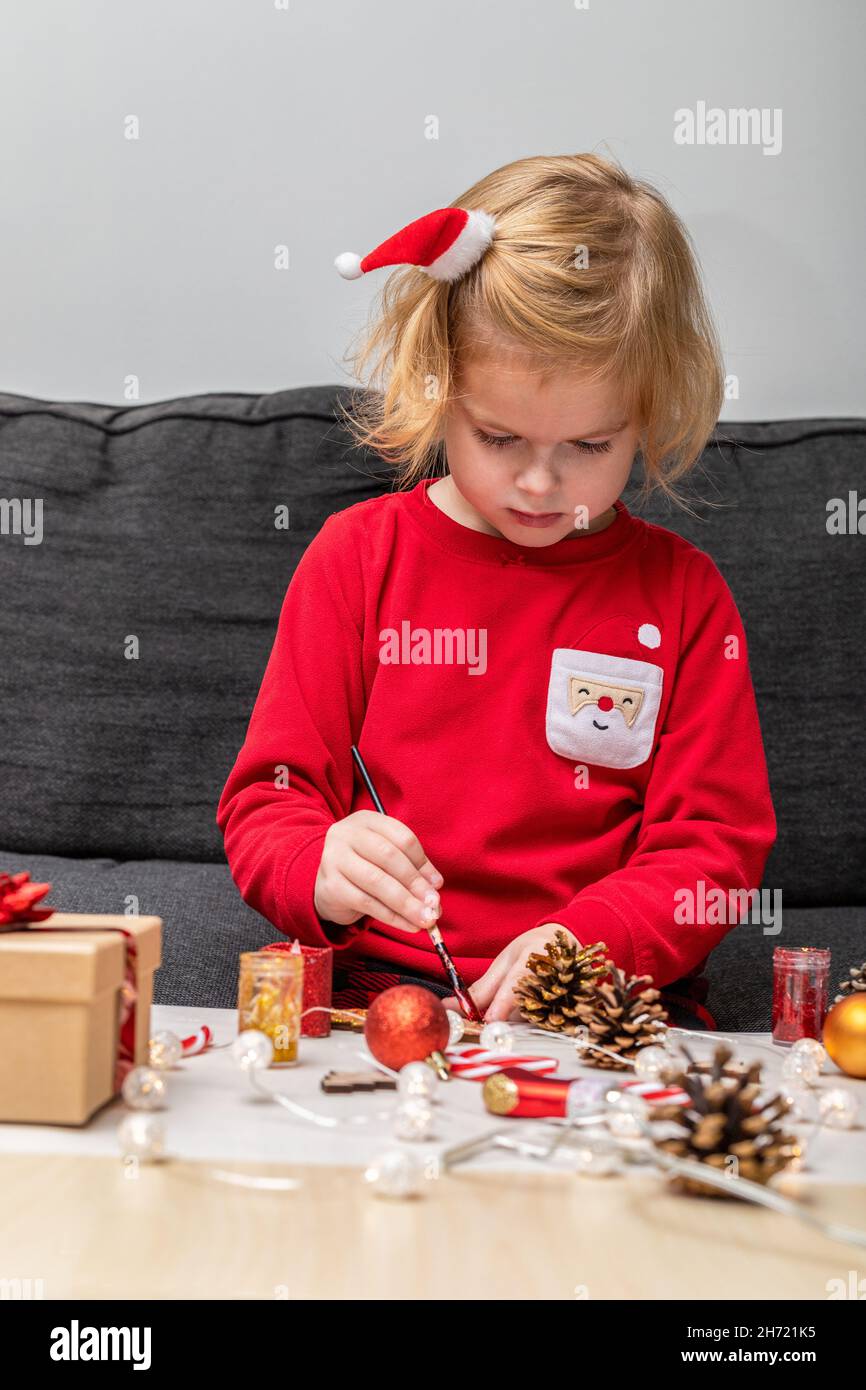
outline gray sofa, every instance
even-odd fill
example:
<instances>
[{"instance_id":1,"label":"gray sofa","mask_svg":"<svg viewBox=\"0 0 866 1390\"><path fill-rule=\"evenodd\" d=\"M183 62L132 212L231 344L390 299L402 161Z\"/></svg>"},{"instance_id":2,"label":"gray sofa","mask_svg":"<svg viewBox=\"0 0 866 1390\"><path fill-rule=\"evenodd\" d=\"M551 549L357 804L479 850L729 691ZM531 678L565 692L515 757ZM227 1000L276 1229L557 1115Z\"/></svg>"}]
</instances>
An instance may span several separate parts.
<instances>
[{"instance_id":1,"label":"gray sofa","mask_svg":"<svg viewBox=\"0 0 866 1390\"><path fill-rule=\"evenodd\" d=\"M156 913L165 920L164 963L155 983L158 1002L234 1006L237 953L278 938L278 932L241 901L229 874L214 817L217 800L242 740L274 634L281 601L299 555L329 513L390 488L386 465L353 451L335 409L342 388L323 386L268 394L211 394L131 407L61 403L0 394L0 582L0 871L26 870L53 885L48 902L64 910ZM782 931L775 936L748 922L732 930L710 960L710 1005L724 1030L769 1027L772 954L775 944L830 946L833 984L866 956L866 757L864 753L866 535L827 533L827 505L831 498L866 497L866 421L854 419L720 425L690 485L697 519L656 501L640 513L680 533L712 555L732 588L746 625L779 828L763 886L783 893ZM42 499L42 541L31 545L16 526L15 499ZM275 529L274 508L290 507L290 529ZM635 506L637 469L624 500Z\"/></svg>"}]
</instances>

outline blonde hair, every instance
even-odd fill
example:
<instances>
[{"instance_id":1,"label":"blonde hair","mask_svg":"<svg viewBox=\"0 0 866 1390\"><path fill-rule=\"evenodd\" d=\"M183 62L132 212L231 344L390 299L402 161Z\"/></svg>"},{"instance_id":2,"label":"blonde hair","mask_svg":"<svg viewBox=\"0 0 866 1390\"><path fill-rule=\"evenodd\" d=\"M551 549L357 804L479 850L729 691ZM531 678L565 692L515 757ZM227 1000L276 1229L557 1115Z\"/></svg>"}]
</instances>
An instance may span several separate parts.
<instances>
[{"instance_id":1,"label":"blonde hair","mask_svg":"<svg viewBox=\"0 0 866 1390\"><path fill-rule=\"evenodd\" d=\"M443 462L442 444L446 412L458 395L459 366L473 354L504 347L524 357L545 378L572 369L584 379L612 378L633 418L640 423L639 445L644 464L644 496L659 488L681 507L686 505L672 485L695 465L717 422L724 395L724 362L688 232L661 194L614 163L591 154L529 157L507 164L474 184L449 206L485 210L497 219L492 244L474 268L453 284L436 280L410 265L389 274L372 321L346 359L363 388L351 393L344 420L357 445L373 450L397 468L400 485L409 486Z\"/></svg>"}]
</instances>

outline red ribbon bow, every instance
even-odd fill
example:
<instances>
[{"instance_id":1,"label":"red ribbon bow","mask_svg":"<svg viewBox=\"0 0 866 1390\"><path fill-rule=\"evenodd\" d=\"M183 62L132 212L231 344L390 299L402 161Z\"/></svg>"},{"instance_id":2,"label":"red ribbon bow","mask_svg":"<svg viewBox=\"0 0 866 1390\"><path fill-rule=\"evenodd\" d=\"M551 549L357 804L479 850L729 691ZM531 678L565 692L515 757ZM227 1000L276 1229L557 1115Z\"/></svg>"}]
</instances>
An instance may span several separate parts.
<instances>
[{"instance_id":1,"label":"red ribbon bow","mask_svg":"<svg viewBox=\"0 0 866 1390\"><path fill-rule=\"evenodd\" d=\"M0 873L0 932L20 929L27 930L31 925L52 917L56 908L38 908L33 906L51 890L51 883L31 883L29 872L20 872L16 874ZM135 1064L135 1008L137 996L137 986L135 969L136 943L133 934L120 927L93 927L81 929L120 931L126 941L124 981L120 993L120 1014L118 1024L118 1050L115 1072L115 1089L119 1091L126 1076ZM50 929L61 932L73 932L79 928L57 927Z\"/></svg>"},{"instance_id":2,"label":"red ribbon bow","mask_svg":"<svg viewBox=\"0 0 866 1390\"><path fill-rule=\"evenodd\" d=\"M53 914L54 908L34 908L34 904L43 898L50 891L51 883L29 883L29 872L21 872L17 874L0 873L0 926L11 922L42 920Z\"/></svg>"}]
</instances>

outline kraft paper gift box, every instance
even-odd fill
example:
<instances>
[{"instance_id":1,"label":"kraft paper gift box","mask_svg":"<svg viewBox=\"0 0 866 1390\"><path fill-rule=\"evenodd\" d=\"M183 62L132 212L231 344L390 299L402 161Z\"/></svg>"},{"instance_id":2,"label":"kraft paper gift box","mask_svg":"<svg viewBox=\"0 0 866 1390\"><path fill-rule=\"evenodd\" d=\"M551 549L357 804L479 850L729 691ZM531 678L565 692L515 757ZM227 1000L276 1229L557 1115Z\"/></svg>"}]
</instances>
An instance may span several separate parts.
<instances>
[{"instance_id":1,"label":"kraft paper gift box","mask_svg":"<svg viewBox=\"0 0 866 1390\"><path fill-rule=\"evenodd\" d=\"M148 1060L153 976L160 963L162 921L159 917L55 912L43 921L0 931L0 1121L81 1125L117 1093L125 1071ZM134 941L135 1015L122 1032L123 1000L127 992L127 935Z\"/></svg>"}]
</instances>

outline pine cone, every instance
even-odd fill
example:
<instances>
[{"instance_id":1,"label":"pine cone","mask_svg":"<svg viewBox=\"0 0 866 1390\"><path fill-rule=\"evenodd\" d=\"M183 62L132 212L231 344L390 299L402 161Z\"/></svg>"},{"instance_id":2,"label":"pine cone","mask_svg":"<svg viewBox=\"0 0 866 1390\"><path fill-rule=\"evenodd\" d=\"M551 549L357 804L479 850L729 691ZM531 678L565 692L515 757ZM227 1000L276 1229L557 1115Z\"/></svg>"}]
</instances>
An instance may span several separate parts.
<instances>
[{"instance_id":1,"label":"pine cone","mask_svg":"<svg viewBox=\"0 0 866 1390\"><path fill-rule=\"evenodd\" d=\"M576 1032L578 1025L576 1006L592 987L597 978L606 974L610 964L604 959L605 943L599 943L586 947L581 947L571 935L560 929L545 947L545 953L532 953L526 962L530 973L522 977L514 988L513 993L523 1018L538 1027L570 1035Z\"/></svg>"},{"instance_id":2,"label":"pine cone","mask_svg":"<svg viewBox=\"0 0 866 1390\"><path fill-rule=\"evenodd\" d=\"M724 1065L721 1070L721 1075L726 1078L745 1079L748 1073L750 1064L740 1060L734 1060L728 1065ZM711 1075L716 1064L712 1061L693 1061L688 1068L690 1073L701 1075Z\"/></svg>"},{"instance_id":3,"label":"pine cone","mask_svg":"<svg viewBox=\"0 0 866 1390\"><path fill-rule=\"evenodd\" d=\"M859 965L851 968L848 979L840 981L838 986L840 993L836 995L834 1002L838 1002L849 995L866 991L866 960Z\"/></svg>"},{"instance_id":4,"label":"pine cone","mask_svg":"<svg viewBox=\"0 0 866 1390\"><path fill-rule=\"evenodd\" d=\"M764 1185L800 1153L795 1136L783 1132L780 1121L793 1102L778 1094L759 1106L755 1102L760 1089L761 1063L751 1063L744 1075L731 1078L726 1066L733 1054L731 1048L720 1044L715 1050L710 1076L692 1074L693 1060L683 1047L689 1066L688 1070L671 1069L664 1073L664 1083L681 1087L691 1097L688 1106L654 1105L650 1113L651 1121L675 1121L685 1133L654 1141L659 1149L676 1157L704 1163L724 1173L732 1168L730 1159L736 1159L733 1173ZM669 1181L676 1191L723 1197L735 1195L688 1176L674 1174Z\"/></svg>"},{"instance_id":5,"label":"pine cone","mask_svg":"<svg viewBox=\"0 0 866 1390\"><path fill-rule=\"evenodd\" d=\"M621 1061L588 1048L582 1060L599 1068L623 1070L628 1068L636 1053L645 1046L658 1042L668 1020L667 1011L661 1003L659 991L652 987L652 977L648 975L628 977L608 960L609 982L597 983L589 995L576 1003L578 1024L587 1027L590 1041L622 1056Z\"/></svg>"}]
</instances>

